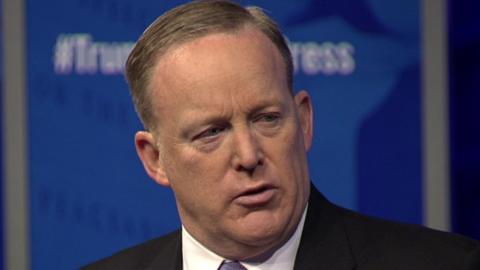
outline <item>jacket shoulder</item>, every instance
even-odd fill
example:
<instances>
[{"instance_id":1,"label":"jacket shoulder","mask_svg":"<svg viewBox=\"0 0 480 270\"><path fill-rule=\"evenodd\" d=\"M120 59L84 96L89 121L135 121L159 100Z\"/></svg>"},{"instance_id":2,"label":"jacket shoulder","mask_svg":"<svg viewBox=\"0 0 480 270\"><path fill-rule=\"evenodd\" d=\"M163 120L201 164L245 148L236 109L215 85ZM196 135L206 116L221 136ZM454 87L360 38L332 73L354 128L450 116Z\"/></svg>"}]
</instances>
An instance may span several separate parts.
<instances>
[{"instance_id":1,"label":"jacket shoulder","mask_svg":"<svg viewBox=\"0 0 480 270\"><path fill-rule=\"evenodd\" d=\"M456 234L430 229L422 226L388 221L363 215L343 208L338 208L342 214L346 233L350 241L352 251L359 266L364 265L364 269L381 269L374 266L397 265L402 269L407 266L411 269L480 269L480 243L475 240Z\"/></svg>"},{"instance_id":2,"label":"jacket shoulder","mask_svg":"<svg viewBox=\"0 0 480 270\"><path fill-rule=\"evenodd\" d=\"M175 252L181 251L181 236L180 229L164 236L156 238L135 246L123 250L108 257L92 263L81 268L81 269L86 270L114 269L118 270L145 269L160 257L165 257L171 260L180 255Z\"/></svg>"}]
</instances>

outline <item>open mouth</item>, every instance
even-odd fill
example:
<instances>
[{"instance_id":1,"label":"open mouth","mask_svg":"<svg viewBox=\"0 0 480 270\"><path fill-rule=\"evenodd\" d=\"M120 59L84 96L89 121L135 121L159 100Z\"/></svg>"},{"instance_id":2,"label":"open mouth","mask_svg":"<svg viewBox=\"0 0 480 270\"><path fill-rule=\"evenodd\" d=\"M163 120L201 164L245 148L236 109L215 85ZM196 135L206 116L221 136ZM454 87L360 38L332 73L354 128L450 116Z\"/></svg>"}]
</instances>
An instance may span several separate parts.
<instances>
[{"instance_id":1,"label":"open mouth","mask_svg":"<svg viewBox=\"0 0 480 270\"><path fill-rule=\"evenodd\" d=\"M243 206L250 207L255 207L266 204L270 201L271 201L277 190L272 187L264 185L257 188L248 190L242 193L235 199L236 203L237 203Z\"/></svg>"}]
</instances>

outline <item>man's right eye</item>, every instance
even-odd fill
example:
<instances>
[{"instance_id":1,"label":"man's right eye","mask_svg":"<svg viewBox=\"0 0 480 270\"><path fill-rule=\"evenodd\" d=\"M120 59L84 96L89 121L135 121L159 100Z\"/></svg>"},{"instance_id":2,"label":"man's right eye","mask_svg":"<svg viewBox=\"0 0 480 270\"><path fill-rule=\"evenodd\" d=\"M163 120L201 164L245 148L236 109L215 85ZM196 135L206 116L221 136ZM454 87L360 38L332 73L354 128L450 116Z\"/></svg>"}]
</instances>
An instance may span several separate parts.
<instances>
[{"instance_id":1,"label":"man's right eye","mask_svg":"<svg viewBox=\"0 0 480 270\"><path fill-rule=\"evenodd\" d=\"M211 128L205 131L203 134L204 137L215 136L217 135L225 129L223 128L218 127L215 127Z\"/></svg>"},{"instance_id":2,"label":"man's right eye","mask_svg":"<svg viewBox=\"0 0 480 270\"><path fill-rule=\"evenodd\" d=\"M194 136L193 140L197 140L198 139L215 137L216 136L225 130L225 128L223 127L215 126L217 127L213 127L209 128L206 130L195 136Z\"/></svg>"}]
</instances>

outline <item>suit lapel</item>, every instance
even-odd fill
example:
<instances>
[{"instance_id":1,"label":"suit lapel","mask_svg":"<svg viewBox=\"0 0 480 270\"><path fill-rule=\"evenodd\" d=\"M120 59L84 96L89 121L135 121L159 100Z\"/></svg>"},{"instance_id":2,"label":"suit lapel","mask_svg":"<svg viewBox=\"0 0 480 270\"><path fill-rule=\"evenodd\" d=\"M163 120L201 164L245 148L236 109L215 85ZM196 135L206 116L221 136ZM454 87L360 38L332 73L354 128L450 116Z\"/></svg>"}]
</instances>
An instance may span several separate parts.
<instances>
[{"instance_id":1,"label":"suit lapel","mask_svg":"<svg viewBox=\"0 0 480 270\"><path fill-rule=\"evenodd\" d=\"M183 268L182 249L181 234L181 230L178 230L173 238L168 242L163 245L161 250L152 262L145 266L144 270L182 270Z\"/></svg>"},{"instance_id":2,"label":"suit lapel","mask_svg":"<svg viewBox=\"0 0 480 270\"><path fill-rule=\"evenodd\" d=\"M294 267L295 270L323 269L334 270L350 270L355 268L355 264L342 218L336 207L326 200L316 189L313 185L312 185L306 219L299 248L297 254Z\"/></svg>"}]
</instances>

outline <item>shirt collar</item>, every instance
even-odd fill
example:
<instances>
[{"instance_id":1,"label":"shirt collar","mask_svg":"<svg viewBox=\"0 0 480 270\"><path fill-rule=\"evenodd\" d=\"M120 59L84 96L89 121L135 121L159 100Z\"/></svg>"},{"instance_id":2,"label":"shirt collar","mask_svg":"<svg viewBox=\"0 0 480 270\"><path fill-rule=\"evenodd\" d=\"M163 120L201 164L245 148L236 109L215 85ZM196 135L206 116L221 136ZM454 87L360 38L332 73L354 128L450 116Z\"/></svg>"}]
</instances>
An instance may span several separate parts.
<instances>
[{"instance_id":1,"label":"shirt collar","mask_svg":"<svg viewBox=\"0 0 480 270\"><path fill-rule=\"evenodd\" d=\"M300 221L294 233L286 243L277 250L266 260L262 262L239 262L249 270L292 270L294 265L296 255L300 242L301 235L303 230L308 204L303 213ZM209 269L216 270L224 259L220 256L214 253L208 249L191 236L182 224L182 244L183 266L183 270Z\"/></svg>"},{"instance_id":2,"label":"shirt collar","mask_svg":"<svg viewBox=\"0 0 480 270\"><path fill-rule=\"evenodd\" d=\"M190 235L182 224L182 245L183 267L184 270L195 270L197 269L216 270L224 259L211 251L198 242L194 237Z\"/></svg>"}]
</instances>

